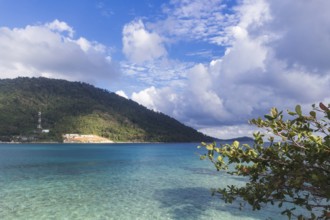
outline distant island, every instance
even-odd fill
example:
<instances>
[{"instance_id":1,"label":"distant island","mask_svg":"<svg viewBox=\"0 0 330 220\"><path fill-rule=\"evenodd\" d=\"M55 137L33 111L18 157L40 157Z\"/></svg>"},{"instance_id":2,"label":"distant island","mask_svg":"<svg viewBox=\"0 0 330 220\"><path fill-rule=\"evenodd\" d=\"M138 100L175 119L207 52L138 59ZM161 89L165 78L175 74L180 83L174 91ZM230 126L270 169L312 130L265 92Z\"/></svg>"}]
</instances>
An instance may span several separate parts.
<instances>
[{"instance_id":1,"label":"distant island","mask_svg":"<svg viewBox=\"0 0 330 220\"><path fill-rule=\"evenodd\" d=\"M231 142L235 141L244 142L251 142L255 140L253 138L244 136L245 137L240 137L228 139L216 139L216 141L225 142Z\"/></svg>"},{"instance_id":2,"label":"distant island","mask_svg":"<svg viewBox=\"0 0 330 220\"><path fill-rule=\"evenodd\" d=\"M69 139L64 136L69 134L84 135L90 135L91 140L97 140L96 135L106 142L189 142L212 141L215 139L199 132L162 113L150 110L139 104L131 100L126 99L104 89L97 88L87 83L45 78L33 78L22 77L14 79L0 79L0 141L5 142L62 142Z\"/></svg>"}]
</instances>

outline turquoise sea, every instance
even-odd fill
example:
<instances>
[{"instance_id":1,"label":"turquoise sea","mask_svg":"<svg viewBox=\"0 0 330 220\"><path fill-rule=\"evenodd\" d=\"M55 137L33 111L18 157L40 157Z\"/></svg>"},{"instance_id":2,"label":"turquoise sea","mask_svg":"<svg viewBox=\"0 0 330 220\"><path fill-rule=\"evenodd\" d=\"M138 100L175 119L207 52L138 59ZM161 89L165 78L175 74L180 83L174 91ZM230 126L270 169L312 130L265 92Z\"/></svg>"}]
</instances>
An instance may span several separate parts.
<instances>
[{"instance_id":1,"label":"turquoise sea","mask_svg":"<svg viewBox=\"0 0 330 220\"><path fill-rule=\"evenodd\" d=\"M214 167L207 161L200 161L198 154L204 151L197 148L198 143L191 143L187 144L0 144L0 220L13 219L91 219L96 220L117 219L140 220L169 219L186 219L190 220L199 219L243 220L252 219L284 219L273 206L265 207L263 211L252 211L248 205L241 210L238 204L226 204L216 196L211 196L210 188L221 187L231 184L243 184L245 180L215 171Z\"/></svg>"}]
</instances>

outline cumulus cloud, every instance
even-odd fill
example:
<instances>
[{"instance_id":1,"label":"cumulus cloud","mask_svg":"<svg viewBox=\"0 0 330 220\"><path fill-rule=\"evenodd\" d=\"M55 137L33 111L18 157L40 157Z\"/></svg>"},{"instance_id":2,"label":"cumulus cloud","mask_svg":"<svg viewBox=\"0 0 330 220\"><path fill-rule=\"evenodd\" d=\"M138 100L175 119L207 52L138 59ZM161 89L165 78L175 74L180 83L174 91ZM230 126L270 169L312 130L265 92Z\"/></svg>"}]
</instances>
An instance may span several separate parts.
<instances>
[{"instance_id":1,"label":"cumulus cloud","mask_svg":"<svg viewBox=\"0 0 330 220\"><path fill-rule=\"evenodd\" d=\"M158 89L153 86L138 92L134 92L132 95L132 100L137 102L155 111L159 111L167 113L169 112L171 113L170 115L176 114L176 110L175 106L178 102L178 98L179 98L172 89L171 87L165 87Z\"/></svg>"},{"instance_id":2,"label":"cumulus cloud","mask_svg":"<svg viewBox=\"0 0 330 220\"><path fill-rule=\"evenodd\" d=\"M97 42L90 41L82 37L75 39L73 36L75 30L63 21L54 20L56 21L42 25L30 25L23 28L16 28L12 29L5 27L0 27L0 78L14 78L18 76L42 76L56 78L62 78L70 80L79 80L93 83L97 82L99 78L106 79L110 79L117 75L119 71L116 64L112 60L105 46Z\"/></svg>"},{"instance_id":3,"label":"cumulus cloud","mask_svg":"<svg viewBox=\"0 0 330 220\"><path fill-rule=\"evenodd\" d=\"M132 95L132 100L133 100L143 105L152 110L157 111L157 108L155 104L159 99L160 98L159 93L156 89L155 87L151 87L136 93L134 92Z\"/></svg>"},{"instance_id":4,"label":"cumulus cloud","mask_svg":"<svg viewBox=\"0 0 330 220\"><path fill-rule=\"evenodd\" d=\"M67 32L70 37L72 38L74 33L74 32L73 28L69 26L66 22L60 21L56 19L53 22L49 23L48 22L45 26L49 28L49 29L53 31L57 31L61 33L62 32Z\"/></svg>"},{"instance_id":5,"label":"cumulus cloud","mask_svg":"<svg viewBox=\"0 0 330 220\"><path fill-rule=\"evenodd\" d=\"M203 15L203 10L198 9L199 1L174 1L170 3L183 6L175 10L166 12L168 17L149 26L159 30L166 35L174 35L183 41L187 36L190 27L194 39L227 46L225 52L221 57L208 63L197 64L185 70L187 77L183 80L180 89L174 86L170 86L159 88L151 87L134 94L134 100L175 117L180 120L205 132L223 138L252 134L250 128L241 126L250 119L261 116L274 106L283 109L291 108L298 104L305 106L330 99L329 91L330 85L330 65L327 60L330 55L330 33L329 28L330 16L327 10L330 6L329 1L301 2L254 0L245 0L235 7L231 16L224 14L218 1L211 1L200 6L206 9L208 4L217 3L217 11L219 20L227 18L225 25L220 24L213 29L219 31L218 35L201 27L195 30L191 25L200 20L205 27L212 26ZM212 42L213 37L217 37L218 42ZM179 20L180 22L173 24L169 22ZM171 98L174 93L175 99ZM168 29L172 26L173 30Z\"/></svg>"},{"instance_id":6,"label":"cumulus cloud","mask_svg":"<svg viewBox=\"0 0 330 220\"><path fill-rule=\"evenodd\" d=\"M120 91L115 92L116 94L124 98L128 99L128 97L124 91L122 90L118 90Z\"/></svg>"},{"instance_id":7,"label":"cumulus cloud","mask_svg":"<svg viewBox=\"0 0 330 220\"><path fill-rule=\"evenodd\" d=\"M278 35L279 37L271 43L271 45L275 52L276 58L286 61L288 65L292 68L299 66L306 68L309 71L317 74L328 75L330 67L329 57L330 55L330 17L329 15L330 1L323 0L311 1L289 1L281 0L279 1L269 1L269 5L274 19L268 24L267 28Z\"/></svg>"},{"instance_id":8,"label":"cumulus cloud","mask_svg":"<svg viewBox=\"0 0 330 220\"><path fill-rule=\"evenodd\" d=\"M150 32L146 29L142 21L143 20L135 20L130 23L124 26L123 31L123 52L130 61L137 63L142 63L146 61L152 61L155 59L165 56L167 53L163 43L163 39L156 33Z\"/></svg>"}]
</instances>

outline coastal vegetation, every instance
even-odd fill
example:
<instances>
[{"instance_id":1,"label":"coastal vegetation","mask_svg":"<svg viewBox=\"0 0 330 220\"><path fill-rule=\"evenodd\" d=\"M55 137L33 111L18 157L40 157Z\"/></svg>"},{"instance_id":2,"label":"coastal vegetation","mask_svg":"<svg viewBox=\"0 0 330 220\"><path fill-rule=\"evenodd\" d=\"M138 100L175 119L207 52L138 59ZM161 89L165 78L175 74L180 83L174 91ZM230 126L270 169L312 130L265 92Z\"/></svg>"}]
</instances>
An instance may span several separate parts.
<instances>
[{"instance_id":1,"label":"coastal vegetation","mask_svg":"<svg viewBox=\"0 0 330 220\"><path fill-rule=\"evenodd\" d=\"M15 140L22 141L62 141L64 134L97 135L114 141L141 142L199 142L205 139L212 141L212 138L200 133L193 129L162 113L150 110L132 100L126 99L106 90L97 88L87 83L44 78L21 78L0 80L0 141L10 141ZM38 129L38 112L41 112L41 128ZM46 129L50 132L43 133L41 129Z\"/></svg>"},{"instance_id":2,"label":"coastal vegetation","mask_svg":"<svg viewBox=\"0 0 330 220\"><path fill-rule=\"evenodd\" d=\"M238 141L218 146L214 143L208 144L202 142L202 146L206 148L206 153L201 155L201 159L209 159L218 171L225 170L228 174L241 176L248 180L244 186L231 185L226 188L214 189L212 194L220 194L225 202L231 203L238 199L242 205L247 203L251 205L254 210L262 209L264 203L278 206L289 219L293 217L300 219L330 219L330 121L330 107L320 103L318 107L314 105L309 114L303 114L301 106L297 105L294 111L288 111L288 114L284 114L275 108L271 109L270 113L261 118L251 120L250 123L266 130L266 135L259 132L255 133L253 146L245 144L241 145Z\"/></svg>"}]
</instances>

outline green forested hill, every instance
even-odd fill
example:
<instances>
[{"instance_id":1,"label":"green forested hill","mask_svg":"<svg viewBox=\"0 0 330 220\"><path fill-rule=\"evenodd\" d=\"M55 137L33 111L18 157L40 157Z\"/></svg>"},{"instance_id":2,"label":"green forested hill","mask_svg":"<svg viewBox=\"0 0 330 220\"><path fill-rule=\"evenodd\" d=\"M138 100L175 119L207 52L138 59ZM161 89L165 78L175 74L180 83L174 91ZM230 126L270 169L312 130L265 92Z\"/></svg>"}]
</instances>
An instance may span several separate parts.
<instances>
[{"instance_id":1,"label":"green forested hill","mask_svg":"<svg viewBox=\"0 0 330 220\"><path fill-rule=\"evenodd\" d=\"M19 135L24 136L40 136L37 131L38 111L42 112L42 127L45 129L50 129L50 133L40 135L45 140L61 140L63 134L69 133L86 134L93 134L108 138L115 141L157 141L161 142L192 141L209 141L213 139L206 136L166 115L152 111L136 103L104 90L85 83L51 79L45 78L18 78L14 79L6 79L0 80L0 137L6 139L10 137Z\"/></svg>"}]
</instances>

